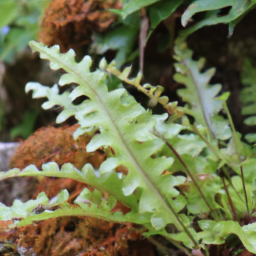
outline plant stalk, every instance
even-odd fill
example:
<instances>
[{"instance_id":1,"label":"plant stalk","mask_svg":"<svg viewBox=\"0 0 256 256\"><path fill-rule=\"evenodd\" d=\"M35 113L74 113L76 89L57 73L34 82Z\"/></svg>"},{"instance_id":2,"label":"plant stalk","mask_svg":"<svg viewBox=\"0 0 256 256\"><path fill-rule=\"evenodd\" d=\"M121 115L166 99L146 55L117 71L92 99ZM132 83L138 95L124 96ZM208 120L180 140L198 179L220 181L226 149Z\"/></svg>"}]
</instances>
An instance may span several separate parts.
<instances>
[{"instance_id":1,"label":"plant stalk","mask_svg":"<svg viewBox=\"0 0 256 256\"><path fill-rule=\"evenodd\" d=\"M248 199L247 194L246 187L245 186L244 175L242 166L240 165L241 176L242 178L243 188L245 196L246 205L248 214L250 214L249 211Z\"/></svg>"},{"instance_id":2,"label":"plant stalk","mask_svg":"<svg viewBox=\"0 0 256 256\"><path fill-rule=\"evenodd\" d=\"M192 174L183 160L179 154L169 142L162 138L160 138L164 140L167 146L171 149L174 154L178 159L185 169L188 174L195 185L199 193L206 204L212 213L214 211L209 204L206 199L202 191L196 181Z\"/></svg>"},{"instance_id":3,"label":"plant stalk","mask_svg":"<svg viewBox=\"0 0 256 256\"><path fill-rule=\"evenodd\" d=\"M222 168L223 174L225 177L229 182L229 183L236 193L237 195L241 200L241 201L245 203L245 202L242 198L240 194L238 192L234 186L229 174L228 175L227 169L226 171L224 167Z\"/></svg>"},{"instance_id":4,"label":"plant stalk","mask_svg":"<svg viewBox=\"0 0 256 256\"><path fill-rule=\"evenodd\" d=\"M218 151L212 144L211 146L211 143L199 132L195 126L192 127L194 132L202 139L211 150L216 156L217 157L221 160L225 161L227 164L232 166L232 165L228 159L219 152Z\"/></svg>"},{"instance_id":5,"label":"plant stalk","mask_svg":"<svg viewBox=\"0 0 256 256\"><path fill-rule=\"evenodd\" d=\"M137 88L137 90L143 93L150 98L150 99L155 100L165 108L170 116L174 114L177 114L177 117L181 117L183 115L183 111L179 111L174 108L169 105L171 104L161 102L161 101L159 98L155 97L149 93L149 91L140 84L140 80L133 80L121 76L122 72L117 69L118 68L108 66L106 69L106 71L115 76L121 80Z\"/></svg>"},{"instance_id":6,"label":"plant stalk","mask_svg":"<svg viewBox=\"0 0 256 256\"><path fill-rule=\"evenodd\" d=\"M226 102L224 102L223 105L223 107L227 115L228 119L230 123L231 128L233 133L233 136L235 144L237 154L238 158L240 156L239 153L239 146L240 142L237 136L235 128L231 115L227 106Z\"/></svg>"},{"instance_id":7,"label":"plant stalk","mask_svg":"<svg viewBox=\"0 0 256 256\"><path fill-rule=\"evenodd\" d=\"M223 107L227 114L232 130L235 144L237 155L240 161L240 157L239 146L242 144L237 136L233 121L231 115L227 106L226 102L224 102L223 105ZM249 214L249 209L247 193L245 185L243 169L241 165L240 166L240 170L242 179L244 194L245 194L245 198L246 206L248 214Z\"/></svg>"},{"instance_id":8,"label":"plant stalk","mask_svg":"<svg viewBox=\"0 0 256 256\"><path fill-rule=\"evenodd\" d=\"M228 199L230 205L233 218L234 221L236 221L236 212L231 198L227 187L225 181L224 177L222 176L224 175L221 175L222 183L223 181L224 188L226 192Z\"/></svg>"},{"instance_id":9,"label":"plant stalk","mask_svg":"<svg viewBox=\"0 0 256 256\"><path fill-rule=\"evenodd\" d=\"M193 237L192 235L188 229L183 223L180 219L178 215L175 211L170 203L168 205L176 218L179 223L182 227L185 232L186 232L188 236L194 244L196 248L199 248L199 244L197 242ZM168 200L167 201L168 203Z\"/></svg>"}]
</instances>

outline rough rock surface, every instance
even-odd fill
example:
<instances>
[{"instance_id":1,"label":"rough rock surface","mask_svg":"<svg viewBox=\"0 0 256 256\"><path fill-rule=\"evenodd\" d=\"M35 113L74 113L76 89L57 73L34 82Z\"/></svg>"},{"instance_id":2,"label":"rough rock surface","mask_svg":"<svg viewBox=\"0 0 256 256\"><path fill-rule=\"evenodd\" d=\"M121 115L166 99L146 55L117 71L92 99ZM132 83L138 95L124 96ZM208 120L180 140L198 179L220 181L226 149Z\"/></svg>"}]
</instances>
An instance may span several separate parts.
<instances>
[{"instance_id":1,"label":"rough rock surface","mask_svg":"<svg viewBox=\"0 0 256 256\"><path fill-rule=\"evenodd\" d=\"M13 154L15 150L18 146L21 143L4 143L0 142L0 171L7 171L9 169L10 159Z\"/></svg>"}]
</instances>

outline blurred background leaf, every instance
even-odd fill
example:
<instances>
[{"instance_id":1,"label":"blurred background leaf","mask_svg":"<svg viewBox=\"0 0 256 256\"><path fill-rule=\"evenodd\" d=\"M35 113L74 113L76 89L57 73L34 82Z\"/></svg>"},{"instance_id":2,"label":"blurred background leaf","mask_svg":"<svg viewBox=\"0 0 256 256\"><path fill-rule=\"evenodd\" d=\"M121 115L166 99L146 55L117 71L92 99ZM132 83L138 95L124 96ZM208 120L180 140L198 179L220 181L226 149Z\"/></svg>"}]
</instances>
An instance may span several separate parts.
<instances>
[{"instance_id":1,"label":"blurred background leaf","mask_svg":"<svg viewBox=\"0 0 256 256\"><path fill-rule=\"evenodd\" d=\"M11 129L10 134L11 139L13 139L17 137L22 137L23 139L27 139L29 135L33 132L35 123L39 113L37 110L31 110L25 112L22 117L22 121L16 126Z\"/></svg>"},{"instance_id":2,"label":"blurred background leaf","mask_svg":"<svg viewBox=\"0 0 256 256\"><path fill-rule=\"evenodd\" d=\"M30 0L20 0L16 1L12 0L2 0L0 4L1 13L5 14L0 16L0 61L12 62L14 55L20 52L27 46L29 41L33 39L36 39L39 27L38 25L40 17L43 12L45 7L49 4L50 0L40 0L36 1Z\"/></svg>"}]
</instances>

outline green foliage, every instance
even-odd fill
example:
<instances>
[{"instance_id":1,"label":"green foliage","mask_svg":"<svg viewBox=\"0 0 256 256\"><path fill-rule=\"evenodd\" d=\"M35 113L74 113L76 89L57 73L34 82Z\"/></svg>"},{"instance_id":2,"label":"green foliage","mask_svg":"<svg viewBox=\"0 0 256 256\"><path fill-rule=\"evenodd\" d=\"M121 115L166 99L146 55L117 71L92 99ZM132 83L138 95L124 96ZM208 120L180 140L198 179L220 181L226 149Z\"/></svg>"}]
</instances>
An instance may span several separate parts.
<instances>
[{"instance_id":1,"label":"green foliage","mask_svg":"<svg viewBox=\"0 0 256 256\"><path fill-rule=\"evenodd\" d=\"M195 0L191 1L183 0L174 0L170 1L162 0L126 0L122 2L122 10L112 9L110 10L121 17L121 20L115 25L113 30L111 30L103 36L98 34L94 35L95 40L91 48L92 53L102 54L108 50L116 50L117 52L115 59L117 67L119 68L124 64L133 60L138 56L139 52L138 48L134 50L133 47L135 44L140 25L140 17L148 17L150 28L147 32L147 40L149 38L160 23L175 13L175 10L182 5L186 8L181 17L181 24L185 27L190 23L194 24L183 30L179 31L180 36L184 39L192 33L205 26L220 24L224 23L229 25L229 36L232 35L235 27L249 11L255 8L256 1L244 0ZM170 24L167 27L169 35L169 38L174 38L174 27L173 29ZM194 22L193 18L198 13L202 13L200 20ZM166 37L164 44L168 45Z\"/></svg>"},{"instance_id":2,"label":"green foliage","mask_svg":"<svg viewBox=\"0 0 256 256\"><path fill-rule=\"evenodd\" d=\"M201 73L201 70L204 66L205 59L201 59L197 61L192 60L192 56L193 52L187 48L185 43L177 42L175 50L175 59L179 62L175 66L177 72L174 76L175 81L185 85L187 89L180 89L178 92L179 96L183 99L183 101L187 102L191 105L191 109L195 112L193 114L197 122L208 128L214 138L217 137L218 128L216 123L217 119L212 120L216 113L218 113L221 108L222 104L221 100L215 98L219 93L221 89L221 85L209 86L209 82L214 74L216 69L210 69L203 73ZM218 134L219 139L223 134ZM228 137L224 137L224 139L228 139Z\"/></svg>"},{"instance_id":3,"label":"green foliage","mask_svg":"<svg viewBox=\"0 0 256 256\"><path fill-rule=\"evenodd\" d=\"M160 1L150 6L149 7L149 15L151 27L151 31L149 32L148 37L150 36L154 29L158 26L160 22L166 19L182 4L182 0L178 0L174 1Z\"/></svg>"},{"instance_id":4,"label":"green foliage","mask_svg":"<svg viewBox=\"0 0 256 256\"><path fill-rule=\"evenodd\" d=\"M150 5L159 1L161 0L132 0L127 3L125 3L122 10L120 14L121 14L123 18L125 18L130 14L134 12L139 10L144 7Z\"/></svg>"},{"instance_id":5,"label":"green foliage","mask_svg":"<svg viewBox=\"0 0 256 256\"><path fill-rule=\"evenodd\" d=\"M204 17L201 21L198 22L194 25L181 33L185 37L197 30L205 26L213 25L221 23L225 23L229 25L229 35L232 35L235 26L242 18L246 13L255 7L256 2L253 0L252 1L248 0L217 0L213 1L209 0L194 0L188 7L182 16L182 25L185 27L193 15L200 12L205 12ZM221 9L225 8L230 7L227 14L219 15Z\"/></svg>"},{"instance_id":6,"label":"green foliage","mask_svg":"<svg viewBox=\"0 0 256 256\"><path fill-rule=\"evenodd\" d=\"M10 23L14 18L16 15L17 17L17 9L15 7L15 2L13 1L3 1L0 3L0 7L4 14L6 15L2 15L0 21L0 29L2 29L5 25Z\"/></svg>"},{"instance_id":7,"label":"green foliage","mask_svg":"<svg viewBox=\"0 0 256 256\"><path fill-rule=\"evenodd\" d=\"M38 26L39 18L43 11L49 2L49 0L39 0L41 1L25 0L26 1L20 0L17 1L13 0L2 0L0 3L1 14L5 14L0 16L0 61L4 61L8 62L12 61L15 54L21 52L27 45L29 41L36 38L38 31Z\"/></svg>"},{"instance_id":8,"label":"green foliage","mask_svg":"<svg viewBox=\"0 0 256 256\"><path fill-rule=\"evenodd\" d=\"M115 76L122 81L126 82L126 83L136 87L137 89L149 97L150 99L149 105L154 106L158 103L162 105L167 111L170 115L174 114L178 116L182 114L174 108L177 106L177 102L174 102L170 103L168 97L166 96L162 96L164 89L162 86L153 86L149 84L147 84L141 85L142 74L139 72L135 78L129 79L129 75L131 71L131 67L129 67L125 68L122 73L117 69L115 60L114 62L113 60L108 66L108 64L104 58L103 58L100 63L99 65L101 70L104 71L104 70Z\"/></svg>"},{"instance_id":9,"label":"green foliage","mask_svg":"<svg viewBox=\"0 0 256 256\"><path fill-rule=\"evenodd\" d=\"M224 244L230 234L235 234L248 251L256 254L255 239L255 224L253 220L256 204L256 175L254 170L256 162L254 151L250 146L242 142L240 134L236 131L226 103L230 93L221 94L222 86L209 84L215 73L214 67L205 71L205 59L194 60L192 51L188 49L185 39L191 33L204 26L222 23L228 24L230 33L245 14L255 6L255 1L244 1L236 0L216 1L200 0L195 1L133 0L123 2L122 11L112 10L124 19L104 36L95 34L91 52L102 54L109 50L117 50L115 60L109 64L103 58L95 71L91 71L92 59L87 55L77 64L73 49L62 55L57 45L49 48L40 43L30 41L31 49L40 53L40 57L50 61L50 67L54 70L65 70L58 83L60 87L73 84L61 94L56 84L51 88L32 81L26 85L26 92L33 91L33 98L48 98L42 107L48 109L59 106L61 110L55 122L62 123L73 115L80 126L74 134L75 138L84 133L92 137L85 150L92 153L99 149L104 150L107 156L98 171L88 164L79 170L70 164L63 165L61 169L53 162L43 165L41 171L32 165L20 170L16 168L9 171L0 173L0 180L20 176L42 176L70 178L89 185L91 189L84 189L72 204L68 203L68 192L64 190L50 200L43 192L35 199L24 203L16 199L10 208L0 203L0 220L5 221L14 219L17 226L27 225L36 221L63 216L91 216L115 222L129 222L143 225L147 230L144 236L161 235L185 250L205 250L208 255L208 244ZM178 94L186 104L183 108L176 102L170 102L168 97L163 95L164 88L159 85L142 84L142 73L130 79L131 67L127 67L121 72L120 67L134 58L139 52L134 47L140 27L140 14L149 16L151 29L148 33L148 38L159 23L169 17L181 4L187 8L182 17L182 23L185 27L196 14L202 12L203 18L187 29L181 31L174 48L175 69L174 80L185 87L178 90ZM244 115L255 115L255 69L247 59L244 67L243 82L245 86L241 94ZM120 85L122 81L134 87L149 97L149 108L158 104L162 105L167 113L159 115L153 114L151 110L144 108ZM17 24L22 24L7 5L8 16L0 22L4 25L17 20ZM129 213L113 212L117 200L130 209ZM23 125L16 128L13 133L25 134L29 127L26 120ZM256 125L255 116L251 116L244 121L248 125ZM256 141L256 134L248 134L245 138L250 142ZM120 166L126 167L128 171L126 175L117 171ZM5 44L12 36L10 31L1 41ZM82 96L86 99L79 104L73 102ZM225 15L219 15L221 10L230 7ZM114 83L109 83L111 74L116 77Z\"/></svg>"},{"instance_id":10,"label":"green foliage","mask_svg":"<svg viewBox=\"0 0 256 256\"><path fill-rule=\"evenodd\" d=\"M40 52L40 57L50 61L50 67L55 70L62 69L66 72L59 80L59 85L78 84L60 95L57 84L50 88L35 82L27 83L26 92L32 90L34 98L46 97L48 100L41 106L45 109L50 109L55 106L59 106L63 109L57 118L57 123L61 123L71 116L75 116L80 126L74 134L75 139L84 132L93 137L87 146L87 152L93 152L100 148L107 152L107 158L99 168L100 175L88 164L80 171L70 164L63 165L60 171L57 163L49 163L42 166L42 171L37 170L34 166L29 166L23 170L15 169L0 173L0 180L18 176L44 176L70 178L85 183L94 188L93 192L85 188L77 198L74 205L67 203L68 194L65 190L50 201L42 192L36 199L23 203L16 200L11 208L1 204L1 220L16 219L15 225L27 225L35 221L61 216L79 215L92 216L116 222L130 222L144 225L148 230L145 235L160 234L173 241L180 242L187 248L207 249L207 244L223 244L228 234L235 233L248 250L255 254L253 224L244 225L238 222L247 215L251 215L256 203L254 197L255 189L253 169L255 158L245 158L252 153L249 147L243 144L235 130L225 102L229 95L225 94L216 98L220 91L222 85L208 85L214 73L213 68L201 73L204 62L192 60L192 53L183 41L178 38L175 49L176 69L175 79L187 87L178 92L189 105L182 108L173 103L169 103L169 99L161 94L163 90L161 86L141 85L141 74L133 79L129 79L130 67L121 72L112 64L108 65L104 59L100 63L101 70L90 71L92 60L86 55L81 62L77 63L73 49L62 55L57 45L49 49L40 43L30 42L31 50ZM146 110L122 87L109 92L105 83L107 74L104 70L115 75L120 79L132 85L147 95L156 103L162 104L170 114L154 115L150 110ZM111 212L117 200L130 208L130 212L124 215L120 212ZM128 170L128 175L116 174L116 168L120 166L125 166ZM72 102L80 96L87 96L86 100L77 105ZM228 113L228 119L224 119L220 114L223 108ZM227 168L231 168L238 175L230 177ZM175 228L167 232L165 229L168 224L173 224ZM194 218L196 219L202 231L197 231ZM195 117L195 124L188 120L188 116ZM109 194L108 200L103 197L104 192Z\"/></svg>"},{"instance_id":11,"label":"green foliage","mask_svg":"<svg viewBox=\"0 0 256 256\"><path fill-rule=\"evenodd\" d=\"M91 51L96 53L98 54L102 54L109 50L117 50L117 53L115 59L118 67L120 67L125 63L127 62L128 56L130 59L134 58L128 55L132 53L133 46L139 30L139 21L138 16L135 15L135 22L131 25L124 25L118 28L113 30L110 32L105 36L104 36L97 34L94 35L95 40L91 47ZM135 54L134 57L136 56Z\"/></svg>"},{"instance_id":12,"label":"green foliage","mask_svg":"<svg viewBox=\"0 0 256 256\"><path fill-rule=\"evenodd\" d=\"M181 22L184 27L191 21L193 21L193 16L198 13L203 13L203 18L187 29L180 32L181 36L185 38L192 33L201 28L205 26L213 25L223 23L228 24L229 28L229 36L232 35L235 27L248 12L254 8L255 8L256 1L244 0L197 0L190 1L182 0L174 0L170 1L160 0L132 0L128 1L123 1L123 7L121 11L117 10L113 10L113 12L117 13L124 19L125 19L136 12L144 8L147 10L150 19L151 29L148 33L148 38L153 31L161 21L169 17L176 9L178 7L183 4L187 7L185 11L182 15ZM227 12L220 16L220 12L225 9L226 8ZM190 3L189 5L186 3Z\"/></svg>"},{"instance_id":13,"label":"green foliage","mask_svg":"<svg viewBox=\"0 0 256 256\"><path fill-rule=\"evenodd\" d=\"M243 68L243 72L241 74L242 82L244 87L241 91L240 95L240 99L242 104L242 114L248 116L250 116L245 119L244 123L247 125L251 126L256 125L256 106L255 102L256 92L256 83L255 68L252 64L249 59L245 59L244 62ZM246 140L250 142L255 142L256 140L256 134L254 133L250 133L245 136Z\"/></svg>"},{"instance_id":14,"label":"green foliage","mask_svg":"<svg viewBox=\"0 0 256 256\"><path fill-rule=\"evenodd\" d=\"M36 199L23 203L19 200L15 200L12 207L9 208L2 204L0 206L0 220L7 220L25 218L16 225L20 226L24 226L36 221L63 216L76 216L80 215L87 216L95 216L106 220L118 222L132 222L140 224L146 223L150 221L149 216L132 212L129 213L124 216L119 212L111 213L112 208L116 205L116 199L110 195L107 201L97 189L92 192L86 188L80 194L76 199L75 203L81 207L78 207L74 205L70 206L67 202L69 195L67 190L63 190L55 197L49 200L44 192L40 193ZM70 164L65 164L60 171L56 163L49 163L42 166L42 171L37 170L34 166L30 165L21 172L17 169L13 169L5 173L1 173L1 180L11 177L24 176L44 176L70 178L89 184L96 188L99 187L103 191L115 195L117 199L121 201L127 206L136 208L136 199L134 195L125 197L122 191L122 185L116 173L110 173L101 177L96 177L95 173L91 165L87 165L80 171ZM38 213L38 207L43 213ZM57 207L59 208L56 210L52 210Z\"/></svg>"},{"instance_id":15,"label":"green foliage","mask_svg":"<svg viewBox=\"0 0 256 256\"><path fill-rule=\"evenodd\" d=\"M0 179L3 180L7 178L21 176L44 176L64 178L71 178L78 181L85 183L92 186L92 187L100 189L111 194L115 195L117 199L123 202L127 207L136 208L136 198L132 195L128 196L124 196L122 189L122 183L119 178L117 174L112 172L107 174L102 177L97 177L95 172L93 168L90 164L85 165L81 171L77 170L75 167L70 164L64 164L60 171L57 164L52 162L53 163L48 163L42 166L42 171L40 171L32 165L28 167L21 171L19 169L15 168L7 172L1 174Z\"/></svg>"},{"instance_id":16,"label":"green foliage","mask_svg":"<svg viewBox=\"0 0 256 256\"><path fill-rule=\"evenodd\" d=\"M255 223L247 225L243 227L242 228L239 224L232 221L222 221L217 223L214 221L199 221L199 226L204 231L200 233L200 236L205 244L223 244L225 237L229 234L236 234L241 240L247 249L252 252L256 250L255 243L255 238L256 240L255 233Z\"/></svg>"},{"instance_id":17,"label":"green foliage","mask_svg":"<svg viewBox=\"0 0 256 256\"><path fill-rule=\"evenodd\" d=\"M27 139L29 135L31 135L33 131L36 120L38 116L38 111L34 110L35 111L32 110L25 112L22 117L22 122L16 126L12 128L10 132L10 136L12 139L18 136L20 136L24 139Z\"/></svg>"},{"instance_id":18,"label":"green foliage","mask_svg":"<svg viewBox=\"0 0 256 256\"><path fill-rule=\"evenodd\" d=\"M61 122L74 114L80 126L73 136L77 137L80 133L97 128L101 133L94 136L87 146L87 151L92 152L103 146L104 148L111 147L115 153L111 156L101 165L100 169L101 173L107 173L122 165L128 167L129 173L124 180L123 187L124 194L127 196L132 194L136 188L143 189L139 201L139 213L143 213L148 212L152 213L151 221L153 226L159 229L163 228L168 223L174 223L180 228L179 223L175 220L174 203L172 206L172 198L179 194L177 190L171 187L168 182L176 186L183 181L183 177L174 177L170 176L164 179L161 175L163 171L171 166L173 159L171 158L161 157L153 159L150 157L165 143L151 133L155 123L150 111L144 109L123 89L118 89L108 93L107 88L104 82L106 75L100 71L90 72L91 59L88 55L79 63L74 62L74 52L71 50L64 55L59 53L58 47L54 47L49 49L38 43L32 42L31 45L32 49L40 51L40 57L49 59L51 68L56 69L62 68L69 74L64 74L58 84L63 85L71 83L77 83L79 84L68 97L67 94L60 95L56 94L54 89L51 90L38 84L30 83L26 86L26 91L34 89L34 97L43 97L48 96L49 101L43 104L43 108L50 108L55 105L62 105L64 109L57 118L57 122ZM85 95L90 98L78 106L73 105L72 101L81 95ZM166 187L168 193L164 197L161 193ZM143 151L143 157L140 156Z\"/></svg>"}]
</instances>

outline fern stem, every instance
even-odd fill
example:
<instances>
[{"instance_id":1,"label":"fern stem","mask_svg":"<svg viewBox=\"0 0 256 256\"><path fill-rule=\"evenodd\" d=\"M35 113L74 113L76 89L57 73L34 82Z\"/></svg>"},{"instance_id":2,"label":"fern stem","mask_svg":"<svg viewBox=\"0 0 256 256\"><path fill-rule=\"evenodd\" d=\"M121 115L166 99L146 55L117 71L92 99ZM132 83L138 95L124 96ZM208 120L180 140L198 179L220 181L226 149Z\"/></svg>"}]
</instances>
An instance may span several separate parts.
<instances>
[{"instance_id":1,"label":"fern stem","mask_svg":"<svg viewBox=\"0 0 256 256\"><path fill-rule=\"evenodd\" d=\"M218 149L214 148L214 146L200 133L195 126L192 126L193 130L206 144L216 156L218 158L221 160L226 161L224 162L231 166L232 166L232 164L225 156L220 153Z\"/></svg>"},{"instance_id":2,"label":"fern stem","mask_svg":"<svg viewBox=\"0 0 256 256\"><path fill-rule=\"evenodd\" d=\"M170 203L168 199L163 196L158 189L154 184L150 178L143 172L141 167L140 166L134 158L133 155L128 146L124 149L127 151L127 155L130 155L130 160L136 168L139 171L146 181L149 187L158 197L163 203L166 209L173 214L176 219L191 240L194 244L197 249L199 246L198 244L190 232L180 219L178 215ZM123 145L126 145L125 141L123 139L121 135L120 137L120 141L123 141ZM118 130L117 128L117 132L119 132Z\"/></svg>"},{"instance_id":3,"label":"fern stem","mask_svg":"<svg viewBox=\"0 0 256 256\"><path fill-rule=\"evenodd\" d=\"M107 67L106 71L115 76L121 80L137 88L137 90L143 93L149 97L152 100L156 101L164 107L167 111L169 115L177 114L179 117L183 115L183 112L181 112L173 108L169 103L165 104L161 102L161 101L158 97L154 97L154 95L150 94L148 90L141 85L139 81L133 80L130 79L122 76L122 72L117 69L118 68L112 67Z\"/></svg>"},{"instance_id":4,"label":"fern stem","mask_svg":"<svg viewBox=\"0 0 256 256\"><path fill-rule=\"evenodd\" d=\"M227 164L232 165L225 157L220 156L216 149L211 145L209 141L206 140L198 131L195 126L193 126L193 130L207 145L218 158L227 162ZM225 174L226 178L228 179L229 183L236 193L241 200L241 201L245 202L244 201L234 186L230 178L229 174L225 171L222 173ZM249 214L248 202L246 189L245 186L243 171L242 169L241 171L241 167L240 165L241 174L243 183L243 187L245 195L246 203L248 214ZM233 122L232 123L233 125Z\"/></svg>"},{"instance_id":5,"label":"fern stem","mask_svg":"<svg viewBox=\"0 0 256 256\"><path fill-rule=\"evenodd\" d=\"M174 215L176 219L182 227L184 231L188 236L192 242L194 244L195 248L199 248L199 244L197 242L193 237L189 230L188 229L183 223L180 219L178 215L175 211L171 205L170 203L169 205L170 209L173 211L173 215ZM177 242L176 241L172 239L165 235L163 236L165 237L169 240L176 246L179 248L181 247L181 248L185 249L181 246L180 245L178 246L173 242ZM166 200L167 202L169 201L167 200Z\"/></svg>"},{"instance_id":6,"label":"fern stem","mask_svg":"<svg viewBox=\"0 0 256 256\"><path fill-rule=\"evenodd\" d=\"M195 185L199 193L206 204L212 213L214 211L209 204L206 199L202 191L196 181L192 174L188 168L185 162L184 162L179 154L169 142L162 138L160 138L164 140L167 146L171 149L174 154L178 159L181 164L182 164L185 169L187 173L188 174Z\"/></svg>"},{"instance_id":7,"label":"fern stem","mask_svg":"<svg viewBox=\"0 0 256 256\"><path fill-rule=\"evenodd\" d=\"M245 196L246 205L248 214L250 214L249 211L248 200L246 188L245 186L244 175L242 166L240 165L241 176L242 178L243 188Z\"/></svg>"},{"instance_id":8,"label":"fern stem","mask_svg":"<svg viewBox=\"0 0 256 256\"><path fill-rule=\"evenodd\" d=\"M236 212L231 198L227 187L225 181L225 180L222 174L221 177L223 184L225 190L227 195L228 199L230 205L233 218L234 221L236 221Z\"/></svg>"},{"instance_id":9,"label":"fern stem","mask_svg":"<svg viewBox=\"0 0 256 256\"><path fill-rule=\"evenodd\" d=\"M207 245L205 245L205 250L206 256L210 256L209 251L207 247Z\"/></svg>"},{"instance_id":10,"label":"fern stem","mask_svg":"<svg viewBox=\"0 0 256 256\"><path fill-rule=\"evenodd\" d=\"M229 120L232 131L235 144L235 146L238 157L240 157L239 152L239 147L240 141L238 140L235 128L231 115L227 106L226 102L223 103L223 108L225 111L227 115L228 119Z\"/></svg>"},{"instance_id":11,"label":"fern stem","mask_svg":"<svg viewBox=\"0 0 256 256\"><path fill-rule=\"evenodd\" d=\"M195 133L202 139L211 150L219 159L223 159L222 158L219 154L218 151L213 147L215 146L212 146L210 142L200 133L194 125L193 124L192 128Z\"/></svg>"},{"instance_id":12,"label":"fern stem","mask_svg":"<svg viewBox=\"0 0 256 256\"><path fill-rule=\"evenodd\" d=\"M186 232L188 236L191 240L197 249L198 247L199 249L199 245L196 240L195 240L190 232L180 219L178 215L173 208L170 203L168 204L174 215L179 223L182 227L185 232ZM166 201L168 201L167 199Z\"/></svg>"},{"instance_id":13,"label":"fern stem","mask_svg":"<svg viewBox=\"0 0 256 256\"><path fill-rule=\"evenodd\" d=\"M225 176L225 177L229 182L229 183L236 193L237 195L241 200L241 201L245 203L245 202L242 198L241 196L236 189L231 179L229 174L228 174L227 170L225 170L224 166L222 169L223 173Z\"/></svg>"},{"instance_id":14,"label":"fern stem","mask_svg":"<svg viewBox=\"0 0 256 256\"><path fill-rule=\"evenodd\" d=\"M236 149L237 155L240 161L240 156L239 147L241 143L237 136L233 121L231 115L227 106L226 102L224 102L223 105L224 110L225 110L227 115L232 129L233 135L234 140ZM249 210L248 201L247 193L245 185L243 169L241 165L240 164L240 169L241 175L245 197L246 206L248 214L249 214Z\"/></svg>"}]
</instances>

